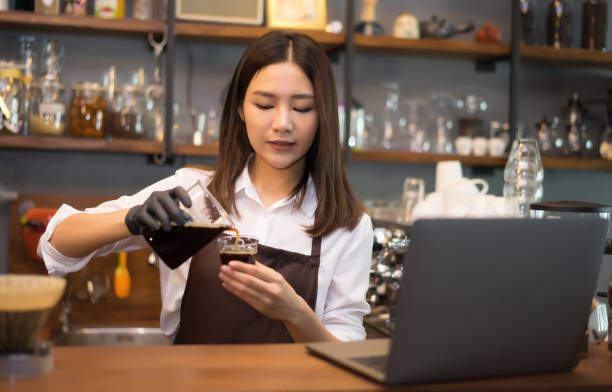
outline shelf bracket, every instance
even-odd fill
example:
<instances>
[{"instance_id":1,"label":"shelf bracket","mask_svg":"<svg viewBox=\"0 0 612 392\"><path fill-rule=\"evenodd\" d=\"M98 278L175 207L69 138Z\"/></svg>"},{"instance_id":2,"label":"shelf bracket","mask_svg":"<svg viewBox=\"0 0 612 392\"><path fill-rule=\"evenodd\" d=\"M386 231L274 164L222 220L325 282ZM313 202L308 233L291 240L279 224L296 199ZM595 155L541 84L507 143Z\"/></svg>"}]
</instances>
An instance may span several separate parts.
<instances>
[{"instance_id":1,"label":"shelf bracket","mask_svg":"<svg viewBox=\"0 0 612 392\"><path fill-rule=\"evenodd\" d=\"M155 164L157 166L169 165L173 165L174 163L174 156L168 157L166 155L163 151L162 153L149 155L148 158L148 162L151 163Z\"/></svg>"}]
</instances>

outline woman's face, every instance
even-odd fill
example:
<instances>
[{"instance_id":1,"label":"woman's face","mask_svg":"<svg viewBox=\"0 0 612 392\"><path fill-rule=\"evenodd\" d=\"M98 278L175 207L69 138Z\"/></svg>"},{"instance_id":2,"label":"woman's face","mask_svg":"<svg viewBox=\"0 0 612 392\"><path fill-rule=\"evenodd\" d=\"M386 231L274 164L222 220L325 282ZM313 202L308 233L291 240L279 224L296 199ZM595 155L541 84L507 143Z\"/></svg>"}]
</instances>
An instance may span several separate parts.
<instances>
[{"instance_id":1,"label":"woman's face","mask_svg":"<svg viewBox=\"0 0 612 392\"><path fill-rule=\"evenodd\" d=\"M290 61L268 65L254 75L247 89L241 114L245 122L248 138L255 152L258 163L264 164L276 169L303 169L305 156L314 140L319 124L312 83L300 67Z\"/></svg>"}]
</instances>

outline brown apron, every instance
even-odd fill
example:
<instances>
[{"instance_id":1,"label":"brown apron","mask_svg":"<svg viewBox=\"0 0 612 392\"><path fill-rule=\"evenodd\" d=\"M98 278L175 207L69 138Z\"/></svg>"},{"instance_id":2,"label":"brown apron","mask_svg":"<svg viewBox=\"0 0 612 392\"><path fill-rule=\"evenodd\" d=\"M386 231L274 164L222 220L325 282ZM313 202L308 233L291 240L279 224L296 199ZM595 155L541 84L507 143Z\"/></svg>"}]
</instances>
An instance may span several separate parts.
<instances>
[{"instance_id":1,"label":"brown apron","mask_svg":"<svg viewBox=\"0 0 612 392\"><path fill-rule=\"evenodd\" d=\"M215 344L238 343L293 343L292 338L282 322L265 316L222 287L218 274L221 263L216 240L211 242L192 257L185 289L182 299L179 328L174 341L175 344ZM293 288L307 303L314 311L317 297L318 270L320 259L321 237L312 239L311 256L262 245L258 245L257 261L279 272Z\"/></svg>"}]
</instances>

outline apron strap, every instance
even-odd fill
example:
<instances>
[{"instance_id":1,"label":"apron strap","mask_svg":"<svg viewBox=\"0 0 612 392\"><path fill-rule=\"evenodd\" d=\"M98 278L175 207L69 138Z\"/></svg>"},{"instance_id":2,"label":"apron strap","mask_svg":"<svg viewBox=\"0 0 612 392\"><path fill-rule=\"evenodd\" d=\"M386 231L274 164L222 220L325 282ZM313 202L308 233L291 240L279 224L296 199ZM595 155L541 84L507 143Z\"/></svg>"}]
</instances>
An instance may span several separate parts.
<instances>
[{"instance_id":1,"label":"apron strap","mask_svg":"<svg viewBox=\"0 0 612 392\"><path fill-rule=\"evenodd\" d=\"M319 258L321 253L321 249L322 237L315 237L317 238L313 238L312 243L311 253L311 257L315 257Z\"/></svg>"}]
</instances>

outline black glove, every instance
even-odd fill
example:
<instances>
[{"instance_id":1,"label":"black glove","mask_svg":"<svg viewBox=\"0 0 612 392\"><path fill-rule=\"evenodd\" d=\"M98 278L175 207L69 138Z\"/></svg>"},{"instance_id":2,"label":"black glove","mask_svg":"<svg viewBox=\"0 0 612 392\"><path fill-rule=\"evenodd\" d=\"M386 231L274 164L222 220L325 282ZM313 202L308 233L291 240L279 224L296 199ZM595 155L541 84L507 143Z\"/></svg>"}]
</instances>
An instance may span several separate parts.
<instances>
[{"instance_id":1,"label":"black glove","mask_svg":"<svg viewBox=\"0 0 612 392\"><path fill-rule=\"evenodd\" d=\"M185 189L179 186L169 190L153 192L143 204L132 207L125 216L125 223L129 231L134 235L141 234L144 229L155 231L162 227L166 231L171 231L171 221L181 226L191 219L188 214L184 213L179 207L179 201L187 207L191 207L191 199Z\"/></svg>"}]
</instances>

